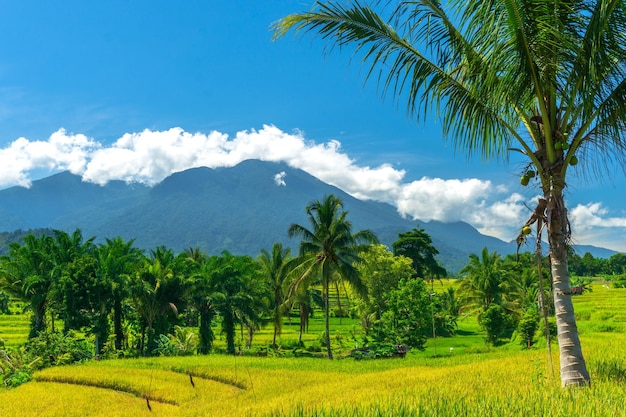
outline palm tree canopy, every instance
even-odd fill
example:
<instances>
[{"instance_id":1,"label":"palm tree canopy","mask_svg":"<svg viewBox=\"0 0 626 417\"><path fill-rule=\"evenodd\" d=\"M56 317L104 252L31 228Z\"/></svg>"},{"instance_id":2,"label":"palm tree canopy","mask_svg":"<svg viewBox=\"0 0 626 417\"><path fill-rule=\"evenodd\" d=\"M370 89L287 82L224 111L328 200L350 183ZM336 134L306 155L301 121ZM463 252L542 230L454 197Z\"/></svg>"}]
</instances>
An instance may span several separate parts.
<instances>
[{"instance_id":1,"label":"palm tree canopy","mask_svg":"<svg viewBox=\"0 0 626 417\"><path fill-rule=\"evenodd\" d=\"M515 285L509 272L504 266L501 256L495 251L490 253L485 246L479 255L475 254L469 254L469 262L460 272L461 275L465 275L459 287L459 291L468 306L478 307L482 311L486 310L493 304L497 304L507 308L507 299L513 299L515 295Z\"/></svg>"},{"instance_id":2,"label":"palm tree canopy","mask_svg":"<svg viewBox=\"0 0 626 417\"><path fill-rule=\"evenodd\" d=\"M444 2L423 0L419 1L401 1L391 10L381 6L377 12L358 1L315 3L311 11L287 16L273 25L275 38L281 37L290 30L310 32L341 47L352 44L368 68L367 78L376 78L384 95L391 93L397 99L406 99L409 115L425 117L433 109L443 118L444 133L450 136L459 150L477 153L486 158L507 157L507 151L514 141L541 171L565 161L558 173L563 179L567 165L578 151L590 151L596 145L602 160L615 158L622 162L625 154L624 119L626 112L626 4L622 1L527 0L474 2L455 0ZM568 141L571 145L564 151L555 143Z\"/></svg>"},{"instance_id":3,"label":"palm tree canopy","mask_svg":"<svg viewBox=\"0 0 626 417\"><path fill-rule=\"evenodd\" d=\"M310 229L297 224L292 224L288 230L288 236L293 237L298 236L302 238L299 249L299 255L301 259L300 274L301 280L296 280L296 286L304 279L317 278L315 271L322 271L327 267L329 272L336 271L344 279L354 287L356 291L364 295L367 293L367 288L359 278L355 263L361 260L359 254L371 243L377 243L377 237L370 231L366 229L352 234L352 223L346 219L348 212L343 210L343 202L334 195L329 195L318 201L314 201L306 208ZM330 274L323 279L331 279Z\"/></svg>"}]
</instances>

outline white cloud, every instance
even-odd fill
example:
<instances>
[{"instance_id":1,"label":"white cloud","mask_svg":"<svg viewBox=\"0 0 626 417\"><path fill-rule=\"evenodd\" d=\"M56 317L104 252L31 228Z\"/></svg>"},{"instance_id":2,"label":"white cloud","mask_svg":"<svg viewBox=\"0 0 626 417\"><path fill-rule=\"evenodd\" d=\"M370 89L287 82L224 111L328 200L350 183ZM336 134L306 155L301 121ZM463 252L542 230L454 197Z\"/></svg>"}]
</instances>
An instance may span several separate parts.
<instances>
[{"instance_id":1,"label":"white cloud","mask_svg":"<svg viewBox=\"0 0 626 417\"><path fill-rule=\"evenodd\" d=\"M284 179L286 177L286 173L283 171L274 175L274 181L277 186L286 186L286 183Z\"/></svg>"},{"instance_id":2,"label":"white cloud","mask_svg":"<svg viewBox=\"0 0 626 417\"><path fill-rule=\"evenodd\" d=\"M259 130L240 131L232 138L215 130L207 134L186 132L181 128L125 134L112 144L106 145L80 134L69 134L62 129L52 134L47 141L31 141L25 138L19 138L0 151L0 188L12 185L30 186L30 172L43 169L51 171L68 170L83 177L85 181L104 184L111 180L156 184L172 173L194 167L205 166L212 168L233 166L246 159L256 159L284 163L304 170L324 181L340 188L358 198L389 202L395 205L402 215L421 220L466 221L485 233L511 241L530 213L525 206L534 207L534 203L515 193L510 192L506 185L474 178L458 179L423 178L409 182L405 181L405 172L388 164L373 167L361 165L342 151L340 142L334 140L324 143L316 143L306 139L301 132L286 133L274 126L264 126ZM570 212L574 230L590 237L600 228L626 228L626 218L607 217L607 212L598 202L584 206L578 205ZM277 185L286 185L284 172L273 177Z\"/></svg>"},{"instance_id":3,"label":"white cloud","mask_svg":"<svg viewBox=\"0 0 626 417\"><path fill-rule=\"evenodd\" d=\"M570 210L570 221L575 230L586 231L593 228L626 228L626 218L614 217L606 217L609 212L601 203L596 202L585 205L578 205Z\"/></svg>"},{"instance_id":4,"label":"white cloud","mask_svg":"<svg viewBox=\"0 0 626 417\"><path fill-rule=\"evenodd\" d=\"M36 169L46 169L50 171L61 170L68 170L75 174L82 174L89 160L90 155L101 146L98 143L82 134L68 134L62 129L51 135L47 141L30 141L25 138L18 138L7 147L0 150L0 186L4 187L12 185L18 185L28 187L31 183L29 172Z\"/></svg>"}]
</instances>

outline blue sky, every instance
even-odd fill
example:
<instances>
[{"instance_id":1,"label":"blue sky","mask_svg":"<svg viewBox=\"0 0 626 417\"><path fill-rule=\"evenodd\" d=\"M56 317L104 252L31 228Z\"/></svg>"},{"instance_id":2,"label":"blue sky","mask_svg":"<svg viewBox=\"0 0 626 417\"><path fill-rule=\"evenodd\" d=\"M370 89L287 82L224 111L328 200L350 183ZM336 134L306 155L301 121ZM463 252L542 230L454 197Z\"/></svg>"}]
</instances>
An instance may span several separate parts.
<instances>
[{"instance_id":1,"label":"blue sky","mask_svg":"<svg viewBox=\"0 0 626 417\"><path fill-rule=\"evenodd\" d=\"M154 183L173 172L199 165L230 166L245 158L285 161L359 197L393 202L403 214L425 220L467 221L483 232L511 241L526 219L539 189L519 186L520 160L487 163L476 157L469 160L442 140L440 124L432 115L418 122L407 118L403 105L380 99L375 84L363 85L363 70L347 49L324 55L322 42L291 35L272 43L271 22L290 13L309 9L310 0L235 1L231 2L191 0L181 1L147 0L95 2L23 0L19 2L2 2L0 13L0 187L27 186L33 180L68 168L88 181L103 183L111 179ZM593 244L626 252L626 206L624 173L616 167L613 178L585 178L576 174L571 177L567 199L576 243Z\"/></svg>"}]
</instances>

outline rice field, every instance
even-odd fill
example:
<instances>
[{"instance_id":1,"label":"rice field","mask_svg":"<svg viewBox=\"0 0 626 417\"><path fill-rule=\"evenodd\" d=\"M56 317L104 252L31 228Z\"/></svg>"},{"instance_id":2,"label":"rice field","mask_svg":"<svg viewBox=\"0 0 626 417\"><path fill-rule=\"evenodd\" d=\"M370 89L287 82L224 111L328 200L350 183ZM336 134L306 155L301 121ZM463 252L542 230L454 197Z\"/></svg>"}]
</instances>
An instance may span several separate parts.
<instances>
[{"instance_id":1,"label":"rice field","mask_svg":"<svg viewBox=\"0 0 626 417\"><path fill-rule=\"evenodd\" d=\"M287 358L219 355L109 360L47 369L37 372L33 381L12 390L0 391L0 415L23 416L262 416L270 417L333 416L626 416L624 401L626 397L626 290L605 288L594 284L594 292L576 297L575 301L583 347L593 384L591 388L561 389L558 374L558 349L554 344L552 359L548 356L544 345L527 351L512 345L488 350L479 335L473 334L471 323L461 324L469 335L438 340L439 353L435 358L431 339L427 352L410 352L405 359L357 361L351 359ZM447 347L454 347L452 354Z\"/></svg>"}]
</instances>

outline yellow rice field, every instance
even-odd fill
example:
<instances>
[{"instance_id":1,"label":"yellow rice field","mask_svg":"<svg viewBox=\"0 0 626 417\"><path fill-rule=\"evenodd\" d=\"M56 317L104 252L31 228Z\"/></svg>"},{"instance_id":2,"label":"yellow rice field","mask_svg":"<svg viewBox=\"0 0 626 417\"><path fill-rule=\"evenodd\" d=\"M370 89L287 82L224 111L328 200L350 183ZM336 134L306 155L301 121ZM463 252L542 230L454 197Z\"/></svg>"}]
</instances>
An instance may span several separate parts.
<instances>
[{"instance_id":1,"label":"yellow rice field","mask_svg":"<svg viewBox=\"0 0 626 417\"><path fill-rule=\"evenodd\" d=\"M626 290L607 289L598 286L593 293L576 298L576 309L583 317L580 324L583 347L593 382L592 388L560 389L557 348L553 347L552 370L544 345L531 350L511 349L495 349L482 353L456 352L435 358L411 353L404 359L357 361L350 359L283 358L224 356L220 355L112 360L46 369L35 374L35 380L12 390L0 392L0 415L16 416L330 416L626 416L626 335L624 331L626 304Z\"/></svg>"}]
</instances>

